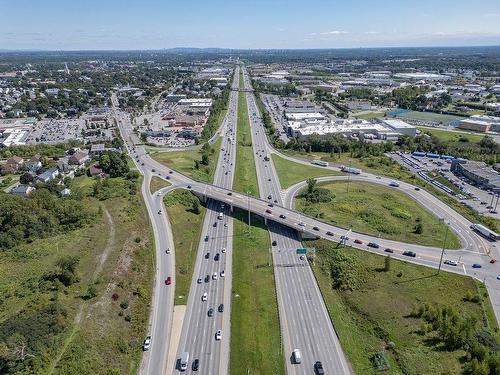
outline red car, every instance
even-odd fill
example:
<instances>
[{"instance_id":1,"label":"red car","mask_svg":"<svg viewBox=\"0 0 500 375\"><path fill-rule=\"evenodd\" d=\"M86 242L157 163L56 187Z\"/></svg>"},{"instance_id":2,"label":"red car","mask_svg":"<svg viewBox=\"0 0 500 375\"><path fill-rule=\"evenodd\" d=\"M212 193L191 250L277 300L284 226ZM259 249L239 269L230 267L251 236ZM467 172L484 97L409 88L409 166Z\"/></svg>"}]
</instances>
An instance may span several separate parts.
<instances>
[{"instance_id":1,"label":"red car","mask_svg":"<svg viewBox=\"0 0 500 375\"><path fill-rule=\"evenodd\" d=\"M266 209L266 213L271 214L272 212L272 210L270 209Z\"/></svg>"},{"instance_id":2,"label":"red car","mask_svg":"<svg viewBox=\"0 0 500 375\"><path fill-rule=\"evenodd\" d=\"M170 285L171 283L171 278L170 276L165 280L165 284L167 285Z\"/></svg>"},{"instance_id":3,"label":"red car","mask_svg":"<svg viewBox=\"0 0 500 375\"><path fill-rule=\"evenodd\" d=\"M495 258L491 258L490 261L491 265L492 264L496 263L496 259Z\"/></svg>"},{"instance_id":4,"label":"red car","mask_svg":"<svg viewBox=\"0 0 500 375\"><path fill-rule=\"evenodd\" d=\"M355 238L354 243L358 244L362 244L362 241L358 239L356 239Z\"/></svg>"}]
</instances>

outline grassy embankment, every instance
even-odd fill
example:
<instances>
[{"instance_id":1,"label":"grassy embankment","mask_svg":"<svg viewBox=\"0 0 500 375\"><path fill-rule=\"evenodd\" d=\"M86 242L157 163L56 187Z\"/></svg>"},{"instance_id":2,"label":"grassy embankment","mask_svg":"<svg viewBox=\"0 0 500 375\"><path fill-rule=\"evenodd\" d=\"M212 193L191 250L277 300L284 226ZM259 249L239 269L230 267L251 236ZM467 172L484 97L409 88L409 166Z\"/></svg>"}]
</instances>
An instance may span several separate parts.
<instances>
[{"instance_id":1,"label":"grassy embankment","mask_svg":"<svg viewBox=\"0 0 500 375\"><path fill-rule=\"evenodd\" d=\"M385 352L392 369L383 373L392 374L457 374L461 372L464 350L449 350L445 348L438 333L420 318L412 317L412 311L423 304L435 306L454 306L462 314L477 319L477 330L488 329L499 339L498 328L486 291L472 278L444 272L437 275L436 270L391 259L389 272L384 270L384 258L352 248L335 249L336 245L323 240L311 241L308 245L317 249L317 257L313 269L333 320L342 345L356 373L363 374L377 374L371 359L374 353ZM350 287L334 289L339 280L349 280ZM394 343L394 349L385 349L390 342ZM332 278L332 266L334 266L337 278ZM467 301L471 296L476 297L476 302Z\"/></svg>"},{"instance_id":2,"label":"grassy embankment","mask_svg":"<svg viewBox=\"0 0 500 375\"><path fill-rule=\"evenodd\" d=\"M83 176L75 178L71 184L72 194L81 194L84 207L95 214L93 221L82 228L25 243L0 251L0 335L9 334L11 328L18 338L28 344L26 360L31 361L34 373L62 374L91 373L96 374L135 373L142 353L141 341L145 334L150 303L154 263L153 242L146 210L140 195L140 189L131 190L128 182L120 178L111 180L101 191L100 199L93 196L94 179ZM66 286L56 280L53 288L47 288L48 276L57 269L55 265L58 260L74 256L79 259L76 268L76 282ZM41 354L31 357L31 346L45 348Z\"/></svg>"},{"instance_id":3,"label":"grassy embankment","mask_svg":"<svg viewBox=\"0 0 500 375\"><path fill-rule=\"evenodd\" d=\"M162 188L167 187L171 185L169 182L164 179L157 176L153 176L151 179L150 186L150 190L151 194L155 193L157 191Z\"/></svg>"},{"instance_id":4,"label":"grassy embankment","mask_svg":"<svg viewBox=\"0 0 500 375\"><path fill-rule=\"evenodd\" d=\"M171 192L164 197L164 202L171 225L175 249L176 279L174 304L187 304L187 299L191 283L192 276L200 239L203 220L207 209L199 203L198 198L188 191L180 189Z\"/></svg>"},{"instance_id":5,"label":"grassy embankment","mask_svg":"<svg viewBox=\"0 0 500 375\"><path fill-rule=\"evenodd\" d=\"M343 173L334 171L311 165L312 166L305 165L288 160L272 153L272 160L280 181L281 187L285 189L299 182L307 180L309 178L313 178L325 176L332 176L343 175Z\"/></svg>"},{"instance_id":6,"label":"grassy embankment","mask_svg":"<svg viewBox=\"0 0 500 375\"><path fill-rule=\"evenodd\" d=\"M202 159L202 153L201 149L193 149L181 151L172 151L151 153L151 157L157 161L193 179L202 182L212 182L219 156L219 152L222 139L219 137L217 141L211 146L210 155L207 166L201 163ZM195 166L198 161L198 168Z\"/></svg>"},{"instance_id":7,"label":"grassy embankment","mask_svg":"<svg viewBox=\"0 0 500 375\"><path fill-rule=\"evenodd\" d=\"M235 214L233 240L233 267L231 321L230 361L229 365L230 373L237 374L244 374L248 368L251 374L284 374L284 359L280 347L280 330L277 303L274 284L274 268L268 266L269 259L270 237L261 217L252 216L252 227L250 233L245 222L246 212L236 209ZM240 93L239 97L238 114L237 154L235 182L235 190L249 192L258 197L257 180L250 138L250 127L248 122L247 107L244 94ZM240 87L242 87L242 75L240 75Z\"/></svg>"},{"instance_id":8,"label":"grassy embankment","mask_svg":"<svg viewBox=\"0 0 500 375\"><path fill-rule=\"evenodd\" d=\"M356 231L393 240L438 247L442 246L446 227L439 219L413 199L404 193L388 187L372 183L352 181L331 181L317 184L318 187L332 191L334 197L331 202L312 203L308 201L304 197L299 195L296 200L296 209L336 225ZM460 247L460 243L454 232L448 232L446 248L455 249ZM421 225L417 231L417 224Z\"/></svg>"}]
</instances>

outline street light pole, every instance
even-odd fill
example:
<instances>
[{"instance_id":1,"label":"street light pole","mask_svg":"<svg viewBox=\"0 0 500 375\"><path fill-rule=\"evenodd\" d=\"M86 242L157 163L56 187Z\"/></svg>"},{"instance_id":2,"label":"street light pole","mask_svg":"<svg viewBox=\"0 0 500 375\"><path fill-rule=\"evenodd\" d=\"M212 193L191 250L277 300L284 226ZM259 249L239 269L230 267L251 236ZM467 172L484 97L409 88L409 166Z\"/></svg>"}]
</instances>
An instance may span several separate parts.
<instances>
[{"instance_id":1,"label":"street light pole","mask_svg":"<svg viewBox=\"0 0 500 375\"><path fill-rule=\"evenodd\" d=\"M248 232L250 236L251 230L251 222L250 205L250 192L247 191L248 210Z\"/></svg>"},{"instance_id":2,"label":"street light pole","mask_svg":"<svg viewBox=\"0 0 500 375\"><path fill-rule=\"evenodd\" d=\"M443 218L443 223L445 223L446 227L446 229L443 243L442 250L441 254L440 259L438 270L438 274L439 274L441 269L443 257L445 249L446 243L449 227L447 223L446 223L444 219Z\"/></svg>"}]
</instances>

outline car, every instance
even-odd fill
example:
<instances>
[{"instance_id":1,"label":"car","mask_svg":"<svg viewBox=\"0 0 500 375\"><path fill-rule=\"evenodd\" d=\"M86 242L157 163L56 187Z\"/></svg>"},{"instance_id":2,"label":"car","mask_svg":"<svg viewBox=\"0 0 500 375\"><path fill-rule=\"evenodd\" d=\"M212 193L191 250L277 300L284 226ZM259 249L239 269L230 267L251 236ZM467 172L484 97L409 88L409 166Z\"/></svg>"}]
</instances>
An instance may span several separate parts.
<instances>
[{"instance_id":1,"label":"car","mask_svg":"<svg viewBox=\"0 0 500 375\"><path fill-rule=\"evenodd\" d=\"M278 203L276 199L275 198L274 203Z\"/></svg>"},{"instance_id":2,"label":"car","mask_svg":"<svg viewBox=\"0 0 500 375\"><path fill-rule=\"evenodd\" d=\"M205 242L208 242L209 238L209 237L207 234L204 239Z\"/></svg>"},{"instance_id":3,"label":"car","mask_svg":"<svg viewBox=\"0 0 500 375\"><path fill-rule=\"evenodd\" d=\"M170 254L171 252L170 248L167 248L166 250L166 254Z\"/></svg>"},{"instance_id":4,"label":"car","mask_svg":"<svg viewBox=\"0 0 500 375\"><path fill-rule=\"evenodd\" d=\"M387 248L383 250L385 251L384 252L390 253L394 253L393 249Z\"/></svg>"},{"instance_id":5,"label":"car","mask_svg":"<svg viewBox=\"0 0 500 375\"><path fill-rule=\"evenodd\" d=\"M268 181L271 181L271 178L268 178Z\"/></svg>"},{"instance_id":6,"label":"car","mask_svg":"<svg viewBox=\"0 0 500 375\"><path fill-rule=\"evenodd\" d=\"M170 180L170 176L166 176L166 179L169 180Z\"/></svg>"},{"instance_id":7,"label":"car","mask_svg":"<svg viewBox=\"0 0 500 375\"><path fill-rule=\"evenodd\" d=\"M206 292L204 293L203 294L201 298L202 301L207 301L207 293Z\"/></svg>"},{"instance_id":8,"label":"car","mask_svg":"<svg viewBox=\"0 0 500 375\"><path fill-rule=\"evenodd\" d=\"M294 349L292 353L293 360L295 364L300 364L302 362L302 358L301 353L299 349Z\"/></svg>"},{"instance_id":9,"label":"car","mask_svg":"<svg viewBox=\"0 0 500 375\"><path fill-rule=\"evenodd\" d=\"M272 246L276 246L277 245L277 241L275 240L272 241Z\"/></svg>"},{"instance_id":10,"label":"car","mask_svg":"<svg viewBox=\"0 0 500 375\"><path fill-rule=\"evenodd\" d=\"M324 375L324 370L321 361L316 361L314 365L314 368L317 375Z\"/></svg>"},{"instance_id":11,"label":"car","mask_svg":"<svg viewBox=\"0 0 500 375\"><path fill-rule=\"evenodd\" d=\"M215 340L219 341L220 339L221 341L221 337L222 333L221 330L217 330L216 334L215 335Z\"/></svg>"},{"instance_id":12,"label":"car","mask_svg":"<svg viewBox=\"0 0 500 375\"><path fill-rule=\"evenodd\" d=\"M222 247L221 251L222 253L226 253L226 248L224 247Z\"/></svg>"},{"instance_id":13,"label":"car","mask_svg":"<svg viewBox=\"0 0 500 375\"><path fill-rule=\"evenodd\" d=\"M220 257L220 254L218 253L216 253L214 257L214 261L219 261Z\"/></svg>"},{"instance_id":14,"label":"car","mask_svg":"<svg viewBox=\"0 0 500 375\"><path fill-rule=\"evenodd\" d=\"M420 188L419 187L415 187L414 190L419 191L420 191Z\"/></svg>"},{"instance_id":15,"label":"car","mask_svg":"<svg viewBox=\"0 0 500 375\"><path fill-rule=\"evenodd\" d=\"M305 260L305 259L304 255L300 255L299 259L300 257L300 260Z\"/></svg>"},{"instance_id":16,"label":"car","mask_svg":"<svg viewBox=\"0 0 500 375\"><path fill-rule=\"evenodd\" d=\"M274 207L273 203L269 203L268 206L270 207Z\"/></svg>"},{"instance_id":17,"label":"car","mask_svg":"<svg viewBox=\"0 0 500 375\"><path fill-rule=\"evenodd\" d=\"M208 313L208 317L213 317L213 313L214 314L213 308L211 308L209 309L207 315Z\"/></svg>"},{"instance_id":18,"label":"car","mask_svg":"<svg viewBox=\"0 0 500 375\"><path fill-rule=\"evenodd\" d=\"M156 172L155 169L152 169L152 172Z\"/></svg>"},{"instance_id":19,"label":"car","mask_svg":"<svg viewBox=\"0 0 500 375\"><path fill-rule=\"evenodd\" d=\"M305 223L301 222L299 222L298 225L302 227L305 227L307 225Z\"/></svg>"},{"instance_id":20,"label":"car","mask_svg":"<svg viewBox=\"0 0 500 375\"><path fill-rule=\"evenodd\" d=\"M206 275L204 280L206 284L207 283L210 281L210 276L208 275Z\"/></svg>"},{"instance_id":21,"label":"car","mask_svg":"<svg viewBox=\"0 0 500 375\"><path fill-rule=\"evenodd\" d=\"M207 252L205 256L205 259L209 259L210 257L210 252Z\"/></svg>"},{"instance_id":22,"label":"car","mask_svg":"<svg viewBox=\"0 0 500 375\"><path fill-rule=\"evenodd\" d=\"M272 210L270 209L266 209L266 211L265 212L269 214L272 214Z\"/></svg>"},{"instance_id":23,"label":"car","mask_svg":"<svg viewBox=\"0 0 500 375\"><path fill-rule=\"evenodd\" d=\"M148 351L150 349L151 345L151 336L147 336L144 341L143 344L143 351Z\"/></svg>"},{"instance_id":24,"label":"car","mask_svg":"<svg viewBox=\"0 0 500 375\"><path fill-rule=\"evenodd\" d=\"M214 272L212 276L212 278L213 280L217 280L218 277L217 272Z\"/></svg>"},{"instance_id":25,"label":"car","mask_svg":"<svg viewBox=\"0 0 500 375\"><path fill-rule=\"evenodd\" d=\"M479 263L474 263L472 266L472 268L482 268L482 265L478 264Z\"/></svg>"},{"instance_id":26,"label":"car","mask_svg":"<svg viewBox=\"0 0 500 375\"><path fill-rule=\"evenodd\" d=\"M319 227L315 226L312 228L312 229L316 231L319 231L320 230Z\"/></svg>"},{"instance_id":27,"label":"car","mask_svg":"<svg viewBox=\"0 0 500 375\"><path fill-rule=\"evenodd\" d=\"M495 258L491 258L489 262L492 264L496 263L496 259Z\"/></svg>"},{"instance_id":28,"label":"car","mask_svg":"<svg viewBox=\"0 0 500 375\"><path fill-rule=\"evenodd\" d=\"M340 238L342 241L348 241L349 239L349 237L345 235L341 235Z\"/></svg>"},{"instance_id":29,"label":"car","mask_svg":"<svg viewBox=\"0 0 500 375\"><path fill-rule=\"evenodd\" d=\"M192 367L192 371L198 371L199 367L199 359L195 359L193 362Z\"/></svg>"},{"instance_id":30,"label":"car","mask_svg":"<svg viewBox=\"0 0 500 375\"><path fill-rule=\"evenodd\" d=\"M171 170L170 169L169 174L172 174L174 172Z\"/></svg>"},{"instance_id":31,"label":"car","mask_svg":"<svg viewBox=\"0 0 500 375\"><path fill-rule=\"evenodd\" d=\"M375 248L379 248L380 246L376 243L371 242L367 244L368 247Z\"/></svg>"},{"instance_id":32,"label":"car","mask_svg":"<svg viewBox=\"0 0 500 375\"><path fill-rule=\"evenodd\" d=\"M272 195L270 193L267 198L270 199L272 199Z\"/></svg>"},{"instance_id":33,"label":"car","mask_svg":"<svg viewBox=\"0 0 500 375\"><path fill-rule=\"evenodd\" d=\"M362 240L356 239L355 238L354 243L358 244L362 244L364 242L360 241Z\"/></svg>"},{"instance_id":34,"label":"car","mask_svg":"<svg viewBox=\"0 0 500 375\"><path fill-rule=\"evenodd\" d=\"M213 227L217 227L217 222L214 222Z\"/></svg>"},{"instance_id":35,"label":"car","mask_svg":"<svg viewBox=\"0 0 500 375\"><path fill-rule=\"evenodd\" d=\"M416 257L416 253L412 251L404 251L402 254L402 255L412 257Z\"/></svg>"},{"instance_id":36,"label":"car","mask_svg":"<svg viewBox=\"0 0 500 375\"><path fill-rule=\"evenodd\" d=\"M282 214L281 214L278 216L282 219L286 219L286 216Z\"/></svg>"},{"instance_id":37,"label":"car","mask_svg":"<svg viewBox=\"0 0 500 375\"><path fill-rule=\"evenodd\" d=\"M220 304L218 308L219 313L220 312L223 312L224 310L224 305L222 304Z\"/></svg>"},{"instance_id":38,"label":"car","mask_svg":"<svg viewBox=\"0 0 500 375\"><path fill-rule=\"evenodd\" d=\"M227 194L228 196L232 196L232 192L228 192Z\"/></svg>"},{"instance_id":39,"label":"car","mask_svg":"<svg viewBox=\"0 0 500 375\"><path fill-rule=\"evenodd\" d=\"M225 272L223 269L220 273L220 277L225 277Z\"/></svg>"},{"instance_id":40,"label":"car","mask_svg":"<svg viewBox=\"0 0 500 375\"><path fill-rule=\"evenodd\" d=\"M158 213L160 216L162 212L162 210L159 210Z\"/></svg>"},{"instance_id":41,"label":"car","mask_svg":"<svg viewBox=\"0 0 500 375\"><path fill-rule=\"evenodd\" d=\"M326 234L330 236L331 236L335 235L330 231L327 231Z\"/></svg>"},{"instance_id":42,"label":"car","mask_svg":"<svg viewBox=\"0 0 500 375\"><path fill-rule=\"evenodd\" d=\"M144 166L144 162L142 162L141 165Z\"/></svg>"},{"instance_id":43,"label":"car","mask_svg":"<svg viewBox=\"0 0 500 375\"><path fill-rule=\"evenodd\" d=\"M171 285L172 281L171 282L171 278L170 276L166 278L168 279L165 280L165 284L167 285Z\"/></svg>"},{"instance_id":44,"label":"car","mask_svg":"<svg viewBox=\"0 0 500 375\"><path fill-rule=\"evenodd\" d=\"M453 260L444 260L444 264L452 266L457 266L458 264L459 263Z\"/></svg>"},{"instance_id":45,"label":"car","mask_svg":"<svg viewBox=\"0 0 500 375\"><path fill-rule=\"evenodd\" d=\"M187 189L191 189L192 188L191 185L187 185Z\"/></svg>"},{"instance_id":46,"label":"car","mask_svg":"<svg viewBox=\"0 0 500 375\"><path fill-rule=\"evenodd\" d=\"M203 278L198 278L197 281L198 284L201 284L203 280L201 279Z\"/></svg>"},{"instance_id":47,"label":"car","mask_svg":"<svg viewBox=\"0 0 500 375\"><path fill-rule=\"evenodd\" d=\"M500 280L500 275L499 276L498 274L497 279Z\"/></svg>"}]
</instances>

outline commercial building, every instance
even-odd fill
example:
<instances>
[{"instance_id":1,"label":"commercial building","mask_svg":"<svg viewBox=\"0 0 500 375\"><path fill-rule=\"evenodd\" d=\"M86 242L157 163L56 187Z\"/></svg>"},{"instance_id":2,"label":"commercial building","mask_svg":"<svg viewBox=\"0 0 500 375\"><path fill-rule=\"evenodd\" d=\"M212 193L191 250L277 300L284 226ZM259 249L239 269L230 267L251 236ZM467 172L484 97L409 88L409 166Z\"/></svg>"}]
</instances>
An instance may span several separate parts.
<instances>
[{"instance_id":1,"label":"commercial building","mask_svg":"<svg viewBox=\"0 0 500 375\"><path fill-rule=\"evenodd\" d=\"M490 189L500 191L500 174L490 166L483 162L466 160L464 159L456 159L452 161L451 167L451 171L459 175L461 175L467 178L476 184L486 189Z\"/></svg>"},{"instance_id":2,"label":"commercial building","mask_svg":"<svg viewBox=\"0 0 500 375\"><path fill-rule=\"evenodd\" d=\"M460 121L459 128L462 129L471 130L481 132L490 132L488 131L500 132L500 117L481 115L475 115Z\"/></svg>"},{"instance_id":3,"label":"commercial building","mask_svg":"<svg viewBox=\"0 0 500 375\"><path fill-rule=\"evenodd\" d=\"M381 123L391 129L395 132L400 134L407 135L413 137L415 137L417 133L417 129L416 127L398 119L382 119Z\"/></svg>"}]
</instances>

